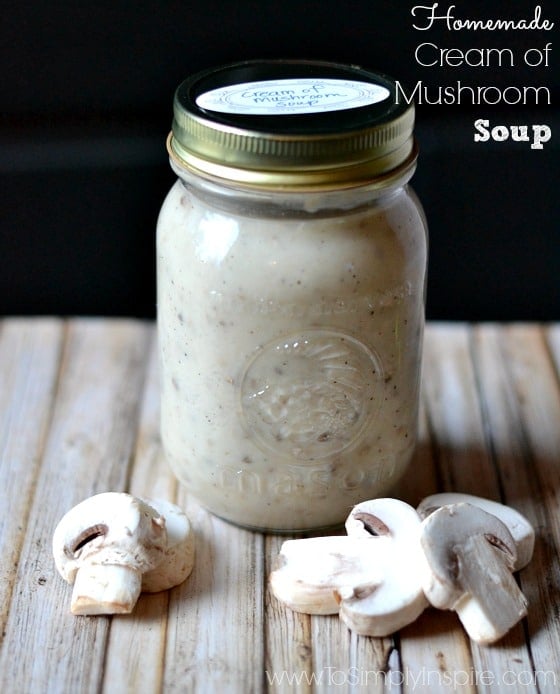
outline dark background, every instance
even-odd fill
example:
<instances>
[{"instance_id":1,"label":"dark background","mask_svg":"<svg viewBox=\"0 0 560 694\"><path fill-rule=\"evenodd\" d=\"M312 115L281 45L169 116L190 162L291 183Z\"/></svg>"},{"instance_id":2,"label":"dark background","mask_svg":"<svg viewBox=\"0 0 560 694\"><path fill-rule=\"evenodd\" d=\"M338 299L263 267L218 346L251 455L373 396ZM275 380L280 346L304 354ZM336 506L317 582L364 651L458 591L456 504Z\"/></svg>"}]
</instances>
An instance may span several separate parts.
<instances>
[{"instance_id":1,"label":"dark background","mask_svg":"<svg viewBox=\"0 0 560 694\"><path fill-rule=\"evenodd\" d=\"M2 73L0 138L2 202L0 212L0 314L155 315L154 229L160 204L175 178L169 168L164 143L170 127L173 91L189 73L223 63L252 58L317 58L356 64L384 72L412 85L455 85L458 79L469 85L546 85L552 92L552 106L418 106L416 131L422 153L413 183L424 204L430 224L429 318L471 320L548 320L560 318L560 279L558 155L559 120L556 1L540 2L544 16L556 22L553 32L448 32L443 25L426 32L414 31L410 9L416 5L433 3L381 0L250 2L119 2L3 2L0 33L0 69ZM414 49L425 40L443 47L512 47L520 61L525 49L553 43L552 62L549 68L420 67L414 60ZM487 117L493 125L547 123L554 136L542 151L531 150L528 143L473 143L474 119ZM457 18L532 18L534 2L458 0L438 3L441 12L454 3Z\"/></svg>"}]
</instances>

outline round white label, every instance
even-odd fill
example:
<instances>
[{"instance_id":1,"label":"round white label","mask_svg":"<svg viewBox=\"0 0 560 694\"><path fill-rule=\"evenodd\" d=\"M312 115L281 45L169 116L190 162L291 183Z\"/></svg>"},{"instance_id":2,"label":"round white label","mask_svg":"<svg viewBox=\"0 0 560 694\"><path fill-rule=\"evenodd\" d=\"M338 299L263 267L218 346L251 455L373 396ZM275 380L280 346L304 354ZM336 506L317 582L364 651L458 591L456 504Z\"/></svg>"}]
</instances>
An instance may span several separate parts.
<instances>
[{"instance_id":1,"label":"round white label","mask_svg":"<svg viewBox=\"0 0 560 694\"><path fill-rule=\"evenodd\" d=\"M253 115L271 115L316 113L356 108L381 102L390 96L390 92L386 87L359 81L336 79L310 78L294 78L288 79L257 81L230 85L200 94L195 101L200 108L222 113Z\"/></svg>"}]
</instances>

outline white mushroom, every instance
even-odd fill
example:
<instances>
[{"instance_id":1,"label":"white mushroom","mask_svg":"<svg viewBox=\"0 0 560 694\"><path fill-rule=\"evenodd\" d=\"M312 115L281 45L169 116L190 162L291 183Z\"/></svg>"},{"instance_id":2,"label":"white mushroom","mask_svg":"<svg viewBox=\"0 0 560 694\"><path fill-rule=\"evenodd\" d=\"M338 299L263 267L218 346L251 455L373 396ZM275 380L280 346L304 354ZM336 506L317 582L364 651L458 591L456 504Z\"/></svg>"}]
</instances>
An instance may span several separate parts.
<instances>
[{"instance_id":1,"label":"white mushroom","mask_svg":"<svg viewBox=\"0 0 560 694\"><path fill-rule=\"evenodd\" d=\"M168 501L158 499L154 500L142 499L165 518L167 534L167 544L162 561L154 568L142 575L142 592L157 592L169 589L180 584L189 576L193 569L195 549L194 533L188 518L181 508Z\"/></svg>"},{"instance_id":2,"label":"white mushroom","mask_svg":"<svg viewBox=\"0 0 560 694\"><path fill-rule=\"evenodd\" d=\"M142 588L143 575L153 571L165 561L178 558L179 552L169 545L165 518L148 503L125 493L107 492L86 499L70 510L61 520L55 530L53 538L53 555L57 569L64 579L74 585L71 604L71 612L76 615L130 613L136 603ZM150 590L171 587L163 582L163 576L183 576L186 568L180 567L153 574L147 580Z\"/></svg>"},{"instance_id":3,"label":"white mushroom","mask_svg":"<svg viewBox=\"0 0 560 694\"><path fill-rule=\"evenodd\" d=\"M514 566L514 571L518 571L527 566L531 559L533 554L535 538L535 533L531 524L521 513L506 505L484 498L468 494L447 492L431 495L422 500L417 510L422 520L442 506L463 502L476 506L497 517L507 526L515 542L517 551L517 559Z\"/></svg>"},{"instance_id":4,"label":"white mushroom","mask_svg":"<svg viewBox=\"0 0 560 694\"><path fill-rule=\"evenodd\" d=\"M383 636L390 634L416 619L427 605L422 589L417 563L425 561L419 545L420 518L414 509L403 502L393 499L379 499L361 504L354 508L347 521L348 536L325 537L285 541L280 552L278 566L270 576L271 588L276 597L294 610L314 614L329 614L337 612L349 628L362 635Z\"/></svg>"},{"instance_id":5,"label":"white mushroom","mask_svg":"<svg viewBox=\"0 0 560 694\"><path fill-rule=\"evenodd\" d=\"M470 637L480 643L490 643L499 639L516 623L527 614L527 602L511 573L516 561L516 546L509 530L497 517L475 506L464 503L443 506L431 514L423 521L420 541L427 560L427 570L423 581L425 594L432 605L439 608L455 610Z\"/></svg>"},{"instance_id":6,"label":"white mushroom","mask_svg":"<svg viewBox=\"0 0 560 694\"><path fill-rule=\"evenodd\" d=\"M381 582L382 577L377 566L377 558L373 547L368 546L373 541L371 537L367 540L352 538L345 536L328 536L284 541L275 568L270 577L270 586L275 596L294 611L317 615L334 614L339 612L340 595L351 595L375 589Z\"/></svg>"},{"instance_id":7,"label":"white mushroom","mask_svg":"<svg viewBox=\"0 0 560 694\"><path fill-rule=\"evenodd\" d=\"M425 558L419 543L421 521L415 509L400 500L389 498L381 498L361 503L354 507L347 519L345 525L349 538L371 539L369 546L375 555L378 569L382 576L382 581L368 594L363 591L350 596L341 594L340 617L350 629L364 635L385 636L402 628L416 619L428 604L422 588L421 577L425 570Z\"/></svg>"}]
</instances>

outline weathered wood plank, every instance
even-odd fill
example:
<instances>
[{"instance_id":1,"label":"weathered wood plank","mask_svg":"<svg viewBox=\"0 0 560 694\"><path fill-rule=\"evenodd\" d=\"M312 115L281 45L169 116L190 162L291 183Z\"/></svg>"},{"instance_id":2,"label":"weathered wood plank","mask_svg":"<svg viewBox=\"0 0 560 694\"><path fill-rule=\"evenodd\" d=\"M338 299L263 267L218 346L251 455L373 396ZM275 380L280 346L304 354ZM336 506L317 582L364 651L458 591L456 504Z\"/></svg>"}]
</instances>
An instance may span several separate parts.
<instances>
[{"instance_id":1,"label":"weathered wood plank","mask_svg":"<svg viewBox=\"0 0 560 694\"><path fill-rule=\"evenodd\" d=\"M214 517L188 498L186 491L181 487L178 499L179 504L186 510L197 532L197 552L194 570L189 580L174 590L170 596L168 634L164 678L164 690L166 694L190 692L224 691L242 694L262 691L264 679L263 613L264 597L264 535L238 528Z\"/></svg>"},{"instance_id":2,"label":"weathered wood plank","mask_svg":"<svg viewBox=\"0 0 560 694\"><path fill-rule=\"evenodd\" d=\"M114 615L111 623L103 676L103 692L110 694L114 692L135 694L139 692L160 692L162 685L166 642L168 606L170 591L151 595L141 595L132 615ZM136 496L166 499L175 502L177 483L164 459L159 436L159 390L157 341L154 328L151 337L151 344L136 443L128 491Z\"/></svg>"},{"instance_id":3,"label":"weathered wood plank","mask_svg":"<svg viewBox=\"0 0 560 694\"><path fill-rule=\"evenodd\" d=\"M488 441L499 475L501 501L515 508L525 515L537 530L543 523L542 510L539 503L525 441L523 420L510 375L510 362L501 345L502 326L487 324L477 327L473 332L472 347L481 407ZM517 631L503 640L499 649L494 649L494 662L498 662L499 668L493 675L500 679L502 686L509 685L504 679L504 672L512 683L524 683L524 691L538 691L531 679L536 662L530 650L520 645L525 642L525 632ZM520 573L519 579L522 588L529 601L529 623L542 611L544 604L536 595L543 578L538 557L542 550L538 539L534 558L530 565Z\"/></svg>"},{"instance_id":4,"label":"weathered wood plank","mask_svg":"<svg viewBox=\"0 0 560 694\"><path fill-rule=\"evenodd\" d=\"M318 694L326 694L333 691L350 692L365 692L380 693L385 691L386 677L389 667L389 657L394 648L394 641L390 638L378 638L360 637L352 633L337 616L327 617L314 616L311 621L312 648L313 654L313 672L317 681L314 691ZM369 674L367 686L363 686L367 676Z\"/></svg>"},{"instance_id":5,"label":"weathered wood plank","mask_svg":"<svg viewBox=\"0 0 560 694\"><path fill-rule=\"evenodd\" d=\"M532 654L534 678L541 692L557 691L560 684L560 655L557 647L560 637L560 625L558 621L558 596L560 592L560 399L558 373L550 356L549 346L540 327L527 325L514 325L495 331L491 338L504 366L502 403L496 402L492 416L496 418L510 412L510 427L503 432L503 440L495 441L495 447L507 462L509 474L505 476L506 494L511 493L511 503L526 514L537 530L535 553L531 563L521 574L520 580L531 604L527 622ZM556 343L552 341L553 356Z\"/></svg>"},{"instance_id":6,"label":"weathered wood plank","mask_svg":"<svg viewBox=\"0 0 560 694\"><path fill-rule=\"evenodd\" d=\"M463 325L435 324L427 331L425 348L426 354L423 381L430 429L434 438L435 454L444 490L476 494L496 498L499 490L497 475L490 454L485 445L484 428L478 402L477 387L471 361L468 329Z\"/></svg>"},{"instance_id":7,"label":"weathered wood plank","mask_svg":"<svg viewBox=\"0 0 560 694\"><path fill-rule=\"evenodd\" d=\"M359 637L349 631L345 624L336 616L313 616L311 620L311 638L313 653L313 675L316 683L313 691L322 694L333 691L340 691L346 694L352 690L356 666L367 663L367 669L381 673L385 672L390 651L394 648L392 639L378 639ZM384 692L383 675L376 680L370 683L369 692Z\"/></svg>"},{"instance_id":8,"label":"weathered wood plank","mask_svg":"<svg viewBox=\"0 0 560 694\"><path fill-rule=\"evenodd\" d=\"M560 518L558 511L560 504L559 464L560 456L560 390L558 386L558 374L551 359L543 332L538 328L525 325L513 325L502 332L503 354L509 366L509 377L514 387L523 421L527 442L535 463L534 472L537 476L543 493L542 498L556 545L560 547Z\"/></svg>"},{"instance_id":9,"label":"weathered wood plank","mask_svg":"<svg viewBox=\"0 0 560 694\"><path fill-rule=\"evenodd\" d=\"M403 692L447 692L461 672L470 672L473 667L468 641L455 615L439 610L427 609L416 622L404 629L400 634L399 643L402 688ZM445 347L440 336L443 326L427 326L425 343L422 388L422 405L419 430L419 445L409 472L400 484L397 494L416 507L425 496L444 489L452 474L447 463L448 457L453 455L453 441L446 438L447 429L440 416L448 396L438 374ZM454 390L461 389L461 376L454 373L452 384ZM475 688L467 682L460 691L475 692ZM446 372L454 372L452 364L444 364ZM456 425L456 411L449 414L452 423ZM393 680L398 682L397 675L393 675Z\"/></svg>"},{"instance_id":10,"label":"weathered wood plank","mask_svg":"<svg viewBox=\"0 0 560 694\"><path fill-rule=\"evenodd\" d=\"M266 691L282 694L289 692L303 694L313 691L312 687L313 679L312 673L313 669L311 639L311 619L309 615L299 614L288 609L274 597L267 585L265 593L265 659L264 666ZM265 575L266 581L273 569L283 541L291 538L287 537L268 535L265 541Z\"/></svg>"},{"instance_id":11,"label":"weathered wood plank","mask_svg":"<svg viewBox=\"0 0 560 694\"><path fill-rule=\"evenodd\" d=\"M428 608L415 622L401 631L398 641L400 662L400 671L389 673L394 685L401 683L401 692L434 694L448 692L455 682L466 668L472 668L472 661L467 637L459 624L455 614ZM416 507L423 498L438 491L440 487L440 474L436 464L434 445L430 435L426 410L426 400L429 396L423 392L423 400L419 425L419 443L409 471L399 485L396 495ZM468 682L461 685L461 692L475 692L475 688ZM426 355L427 359L437 358L428 348Z\"/></svg>"},{"instance_id":12,"label":"weathered wood plank","mask_svg":"<svg viewBox=\"0 0 560 694\"><path fill-rule=\"evenodd\" d=\"M461 626L456 615L451 612L428 608L415 623L405 628L400 634L402 667L402 691L407 693L434 694L445 694L451 691L458 691L471 693L477 691L474 681L476 670L472 662L468 637Z\"/></svg>"},{"instance_id":13,"label":"weathered wood plank","mask_svg":"<svg viewBox=\"0 0 560 694\"><path fill-rule=\"evenodd\" d=\"M3 321L0 328L0 507L2 511L0 515L0 643L2 642L32 499L55 395L64 331L63 321L52 319L33 320L29 319L12 319Z\"/></svg>"},{"instance_id":14,"label":"weathered wood plank","mask_svg":"<svg viewBox=\"0 0 560 694\"><path fill-rule=\"evenodd\" d=\"M437 454L445 491L457 491L500 500L501 483L488 441L487 422L484 418L479 398L479 385L472 358L470 330L464 326L434 325L427 335L426 347L428 355L424 377L429 422L436 442ZM519 670L531 667L530 658L525 642L523 624L518 624L501 642L501 650L471 644L472 663L477 674L488 673L485 683L488 691L502 692L504 683L499 678L504 666L504 652L508 652L507 661L516 663ZM457 668L457 673L470 673L470 666Z\"/></svg>"},{"instance_id":15,"label":"weathered wood plank","mask_svg":"<svg viewBox=\"0 0 560 694\"><path fill-rule=\"evenodd\" d=\"M51 552L52 532L62 514L81 499L99 491L123 489L126 485L130 458L135 437L138 405L143 382L149 327L138 322L89 320L70 322L64 350L56 401L31 508L17 576L18 584L11 603L0 667L5 688L22 692L42 691L48 682L49 691L91 693L99 691L103 667L108 618L76 618L69 614L70 589L55 572Z\"/></svg>"}]
</instances>

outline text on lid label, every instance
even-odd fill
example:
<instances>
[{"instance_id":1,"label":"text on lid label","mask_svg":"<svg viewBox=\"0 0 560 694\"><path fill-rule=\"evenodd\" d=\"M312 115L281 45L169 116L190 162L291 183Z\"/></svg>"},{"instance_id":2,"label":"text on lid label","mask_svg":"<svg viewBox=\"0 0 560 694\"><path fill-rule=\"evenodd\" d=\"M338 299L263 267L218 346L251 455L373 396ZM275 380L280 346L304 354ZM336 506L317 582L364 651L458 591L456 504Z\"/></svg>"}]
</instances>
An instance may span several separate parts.
<instances>
[{"instance_id":1,"label":"text on lid label","mask_svg":"<svg viewBox=\"0 0 560 694\"><path fill-rule=\"evenodd\" d=\"M304 114L342 110L366 106L381 102L390 96L390 91L381 85L351 80L314 78L292 78L288 79L266 80L230 85L199 94L195 102L200 108L223 113L254 115Z\"/></svg>"}]
</instances>

